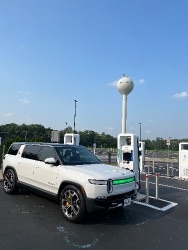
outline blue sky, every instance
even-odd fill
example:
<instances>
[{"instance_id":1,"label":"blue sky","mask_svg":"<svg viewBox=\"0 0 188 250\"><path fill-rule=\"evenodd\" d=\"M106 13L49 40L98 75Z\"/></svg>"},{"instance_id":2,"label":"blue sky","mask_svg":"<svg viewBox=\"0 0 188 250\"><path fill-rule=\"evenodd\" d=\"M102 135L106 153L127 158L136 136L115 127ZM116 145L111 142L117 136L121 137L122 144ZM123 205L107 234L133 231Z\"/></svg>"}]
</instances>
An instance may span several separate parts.
<instances>
[{"instance_id":1,"label":"blue sky","mask_svg":"<svg viewBox=\"0 0 188 250\"><path fill-rule=\"evenodd\" d=\"M63 130L66 122L73 127L74 117L74 100L77 100L76 130L93 130L99 133L103 132L116 136L121 132L122 104L122 97L117 89L116 84L123 74L130 76L134 82L134 90L128 95L127 112L127 132L139 134L139 123L142 123L142 139L154 139L158 137L169 138L188 138L188 0L62 0L0 0L0 125L11 123L22 124L41 124L52 129Z\"/></svg>"}]
</instances>

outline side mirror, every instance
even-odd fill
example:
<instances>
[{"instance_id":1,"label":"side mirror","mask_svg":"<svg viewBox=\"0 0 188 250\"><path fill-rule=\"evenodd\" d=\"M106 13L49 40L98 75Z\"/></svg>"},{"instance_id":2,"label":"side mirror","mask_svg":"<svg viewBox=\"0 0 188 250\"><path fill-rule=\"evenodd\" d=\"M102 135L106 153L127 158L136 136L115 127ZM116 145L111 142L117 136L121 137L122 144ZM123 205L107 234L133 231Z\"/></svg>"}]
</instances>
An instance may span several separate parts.
<instances>
[{"instance_id":1,"label":"side mirror","mask_svg":"<svg viewBox=\"0 0 188 250\"><path fill-rule=\"evenodd\" d=\"M52 157L48 158L46 158L44 162L47 164L56 164L56 160Z\"/></svg>"}]
</instances>

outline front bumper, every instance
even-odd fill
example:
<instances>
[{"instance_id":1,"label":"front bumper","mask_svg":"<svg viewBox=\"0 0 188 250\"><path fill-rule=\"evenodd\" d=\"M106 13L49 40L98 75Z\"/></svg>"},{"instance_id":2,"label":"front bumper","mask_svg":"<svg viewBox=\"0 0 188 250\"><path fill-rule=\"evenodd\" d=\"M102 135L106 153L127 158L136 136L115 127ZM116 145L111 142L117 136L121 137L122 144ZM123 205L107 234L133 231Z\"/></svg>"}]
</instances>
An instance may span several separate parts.
<instances>
[{"instance_id":1,"label":"front bumper","mask_svg":"<svg viewBox=\"0 0 188 250\"><path fill-rule=\"evenodd\" d=\"M134 201L135 200L137 196L137 192L134 191L136 190L134 190L127 193L117 195L109 196L105 198L99 197L95 199L87 198L86 199L86 204L88 212L92 212L106 208L111 208L115 207L124 206L130 204L130 202Z\"/></svg>"}]
</instances>

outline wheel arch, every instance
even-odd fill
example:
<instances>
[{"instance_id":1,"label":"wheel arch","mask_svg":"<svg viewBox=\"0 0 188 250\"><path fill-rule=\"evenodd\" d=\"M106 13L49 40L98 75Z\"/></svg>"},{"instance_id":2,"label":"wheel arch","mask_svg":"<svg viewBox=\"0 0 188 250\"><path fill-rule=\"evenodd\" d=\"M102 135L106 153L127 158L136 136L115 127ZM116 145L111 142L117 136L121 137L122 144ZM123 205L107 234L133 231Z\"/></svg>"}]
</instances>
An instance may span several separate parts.
<instances>
[{"instance_id":1,"label":"wheel arch","mask_svg":"<svg viewBox=\"0 0 188 250\"><path fill-rule=\"evenodd\" d=\"M18 181L18 178L17 173L14 167L10 166L6 166L3 172L3 177L4 177L5 172L10 169L14 171L16 177L16 181Z\"/></svg>"},{"instance_id":2,"label":"wheel arch","mask_svg":"<svg viewBox=\"0 0 188 250\"><path fill-rule=\"evenodd\" d=\"M59 200L61 192L66 186L71 185L75 186L75 187L79 188L79 189L83 195L85 201L85 199L86 195L85 190L82 185L81 185L78 183L70 181L63 181L63 183L62 181L58 191L58 200Z\"/></svg>"}]
</instances>

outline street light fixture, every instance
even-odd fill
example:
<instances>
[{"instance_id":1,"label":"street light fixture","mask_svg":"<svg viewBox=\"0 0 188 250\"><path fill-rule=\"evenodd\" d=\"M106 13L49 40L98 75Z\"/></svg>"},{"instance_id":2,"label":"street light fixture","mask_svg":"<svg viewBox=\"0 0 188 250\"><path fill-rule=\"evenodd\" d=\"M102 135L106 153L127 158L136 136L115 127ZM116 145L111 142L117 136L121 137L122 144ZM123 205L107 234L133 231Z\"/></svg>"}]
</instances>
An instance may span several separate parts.
<instances>
[{"instance_id":1,"label":"street light fixture","mask_svg":"<svg viewBox=\"0 0 188 250\"><path fill-rule=\"evenodd\" d=\"M76 113L76 103L79 101L75 100L74 99L75 104L75 108L74 119L74 134L75 132L75 125Z\"/></svg>"}]
</instances>

